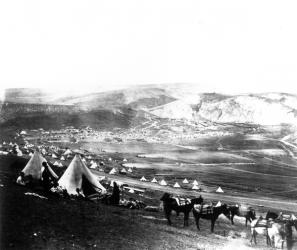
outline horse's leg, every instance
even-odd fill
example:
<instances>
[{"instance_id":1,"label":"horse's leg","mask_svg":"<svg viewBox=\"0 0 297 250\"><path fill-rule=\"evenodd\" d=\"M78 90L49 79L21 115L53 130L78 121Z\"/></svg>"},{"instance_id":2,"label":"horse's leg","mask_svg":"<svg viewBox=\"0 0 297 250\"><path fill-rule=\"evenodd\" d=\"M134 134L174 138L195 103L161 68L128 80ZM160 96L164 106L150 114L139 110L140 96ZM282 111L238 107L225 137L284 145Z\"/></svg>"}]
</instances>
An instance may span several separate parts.
<instances>
[{"instance_id":1,"label":"horse's leg","mask_svg":"<svg viewBox=\"0 0 297 250\"><path fill-rule=\"evenodd\" d=\"M211 219L211 231L213 234L214 231L215 219Z\"/></svg>"},{"instance_id":2,"label":"horse's leg","mask_svg":"<svg viewBox=\"0 0 297 250\"><path fill-rule=\"evenodd\" d=\"M184 227L188 226L189 214L189 212L185 212L184 215Z\"/></svg>"},{"instance_id":3,"label":"horse's leg","mask_svg":"<svg viewBox=\"0 0 297 250\"><path fill-rule=\"evenodd\" d=\"M232 213L231 217L230 221L231 219L231 224L234 225L234 221L233 220L235 215L233 214Z\"/></svg>"},{"instance_id":4,"label":"horse's leg","mask_svg":"<svg viewBox=\"0 0 297 250\"><path fill-rule=\"evenodd\" d=\"M266 235L266 240L267 246L271 246L270 237L269 239L268 233L268 231Z\"/></svg>"},{"instance_id":5,"label":"horse's leg","mask_svg":"<svg viewBox=\"0 0 297 250\"><path fill-rule=\"evenodd\" d=\"M199 222L200 217L198 215L194 215L195 220L197 229L199 230L197 231L200 231Z\"/></svg>"},{"instance_id":6,"label":"horse's leg","mask_svg":"<svg viewBox=\"0 0 297 250\"><path fill-rule=\"evenodd\" d=\"M168 222L168 225L172 225L172 223L170 217L171 213L171 209L165 209L164 212L165 210L165 215Z\"/></svg>"},{"instance_id":7,"label":"horse's leg","mask_svg":"<svg viewBox=\"0 0 297 250\"><path fill-rule=\"evenodd\" d=\"M245 225L247 228L247 223L250 222L251 224L251 219L250 218L246 216L245 219L246 217Z\"/></svg>"}]
</instances>

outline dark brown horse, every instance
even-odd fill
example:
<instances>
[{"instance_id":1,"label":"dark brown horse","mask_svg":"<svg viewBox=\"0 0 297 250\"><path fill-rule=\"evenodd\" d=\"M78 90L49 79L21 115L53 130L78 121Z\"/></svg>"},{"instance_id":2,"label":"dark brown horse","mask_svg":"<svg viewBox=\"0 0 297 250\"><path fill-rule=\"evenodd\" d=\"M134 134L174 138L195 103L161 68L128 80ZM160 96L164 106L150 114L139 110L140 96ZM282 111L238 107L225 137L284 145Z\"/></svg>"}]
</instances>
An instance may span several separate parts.
<instances>
[{"instance_id":1,"label":"dark brown horse","mask_svg":"<svg viewBox=\"0 0 297 250\"><path fill-rule=\"evenodd\" d=\"M188 226L189 214L190 212L193 208L194 204L200 204L203 202L203 198L201 196L197 198L191 199L189 203L186 203L182 205L178 204L177 200L174 198L172 198L170 194L166 193L164 193L160 200L163 201L163 205L165 216L167 220L169 225L173 224L172 223L170 218L172 210L174 210L178 216L180 212L184 213L184 226Z\"/></svg>"},{"instance_id":2,"label":"dark brown horse","mask_svg":"<svg viewBox=\"0 0 297 250\"><path fill-rule=\"evenodd\" d=\"M199 223L200 218L206 219L211 221L211 232L213 232L215 223L220 214L224 214L229 220L230 218L230 212L227 205L225 204L222 205L217 207L214 206L204 205L198 209L194 208L193 210L193 214L196 222L197 229L200 230ZM209 211L205 212L205 207L203 206L207 206L208 210Z\"/></svg>"},{"instance_id":3,"label":"dark brown horse","mask_svg":"<svg viewBox=\"0 0 297 250\"><path fill-rule=\"evenodd\" d=\"M246 219L245 224L246 228L247 227L247 223L250 222L250 224L252 220L256 219L256 213L254 209L250 207L247 207L247 208L237 205L231 205L233 206L228 206L228 208L231 214L231 218L230 218L232 225L234 225L234 221L233 220L235 215L239 217L243 217Z\"/></svg>"}]
</instances>

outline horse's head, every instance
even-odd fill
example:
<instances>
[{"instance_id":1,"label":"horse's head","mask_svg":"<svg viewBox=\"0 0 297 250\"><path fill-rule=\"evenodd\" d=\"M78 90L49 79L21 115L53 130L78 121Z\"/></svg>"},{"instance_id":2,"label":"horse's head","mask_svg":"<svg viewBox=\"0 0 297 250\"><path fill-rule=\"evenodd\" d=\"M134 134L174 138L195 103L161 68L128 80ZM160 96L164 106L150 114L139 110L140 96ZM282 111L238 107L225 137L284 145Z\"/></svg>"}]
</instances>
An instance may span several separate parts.
<instances>
[{"instance_id":1,"label":"horse's head","mask_svg":"<svg viewBox=\"0 0 297 250\"><path fill-rule=\"evenodd\" d=\"M191 204L193 205L198 204L202 204L204 200L202 196L201 195L197 198L191 199Z\"/></svg>"},{"instance_id":2,"label":"horse's head","mask_svg":"<svg viewBox=\"0 0 297 250\"><path fill-rule=\"evenodd\" d=\"M256 218L256 213L254 209L250 209L249 213L250 211L250 216L252 220L255 220Z\"/></svg>"},{"instance_id":3,"label":"horse's head","mask_svg":"<svg viewBox=\"0 0 297 250\"><path fill-rule=\"evenodd\" d=\"M169 197L170 199L170 194L168 193L164 193L164 194L161 198L160 200L163 201L168 201Z\"/></svg>"}]
</instances>

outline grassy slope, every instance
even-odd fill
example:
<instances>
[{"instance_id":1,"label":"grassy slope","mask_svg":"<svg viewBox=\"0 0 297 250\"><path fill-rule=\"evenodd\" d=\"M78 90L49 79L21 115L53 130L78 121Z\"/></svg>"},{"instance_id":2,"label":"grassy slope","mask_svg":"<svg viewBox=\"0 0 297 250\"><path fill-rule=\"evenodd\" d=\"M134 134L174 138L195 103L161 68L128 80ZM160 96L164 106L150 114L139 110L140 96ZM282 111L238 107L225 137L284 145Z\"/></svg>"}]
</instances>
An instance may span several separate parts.
<instances>
[{"instance_id":1,"label":"grassy slope","mask_svg":"<svg viewBox=\"0 0 297 250\"><path fill-rule=\"evenodd\" d=\"M52 197L46 200L31 196L24 195L25 192L31 191L13 184L17 174L27 161L19 158L0 156L0 183L4 185L0 189L1 211L0 216L1 232L0 249L126 249L198 249L220 249L224 244L231 243L218 234L227 234L232 230L249 232L241 225L233 227L222 219L215 228L217 234L209 235L209 222L201 220L202 231L198 233L195 228L192 217L190 221L190 227L186 229L182 228L182 216L177 218L173 216L174 227L167 226L162 213L152 213L139 210L132 210L84 201L68 200ZM239 244L246 245L248 240L242 239ZM259 240L261 246L264 241ZM37 192L42 195L42 190Z\"/></svg>"}]
</instances>

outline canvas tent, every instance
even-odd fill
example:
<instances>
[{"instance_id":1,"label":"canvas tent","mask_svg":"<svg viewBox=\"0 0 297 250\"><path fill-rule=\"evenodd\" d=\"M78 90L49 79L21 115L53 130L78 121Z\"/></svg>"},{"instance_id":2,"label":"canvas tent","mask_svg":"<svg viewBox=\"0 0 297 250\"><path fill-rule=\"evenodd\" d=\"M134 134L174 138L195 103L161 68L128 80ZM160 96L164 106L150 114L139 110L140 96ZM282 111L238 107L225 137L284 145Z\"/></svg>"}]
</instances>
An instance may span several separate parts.
<instances>
[{"instance_id":1,"label":"canvas tent","mask_svg":"<svg viewBox=\"0 0 297 250\"><path fill-rule=\"evenodd\" d=\"M219 200L218 203L214 206L217 207L222 206L222 204Z\"/></svg>"},{"instance_id":2,"label":"canvas tent","mask_svg":"<svg viewBox=\"0 0 297 250\"><path fill-rule=\"evenodd\" d=\"M128 172L131 173L133 172L132 168L128 168Z\"/></svg>"},{"instance_id":3,"label":"canvas tent","mask_svg":"<svg viewBox=\"0 0 297 250\"><path fill-rule=\"evenodd\" d=\"M33 179L37 179L37 180L41 179L42 171L43 165L42 167L42 162L46 162L46 161L41 155L39 152L35 151L34 153L28 162L25 167L22 171L25 175L25 176L32 175ZM49 165L48 168L51 174L56 178L58 178L58 177L50 167Z\"/></svg>"},{"instance_id":4,"label":"canvas tent","mask_svg":"<svg viewBox=\"0 0 297 250\"><path fill-rule=\"evenodd\" d=\"M193 185L198 185L198 184L197 180L194 180L193 183Z\"/></svg>"},{"instance_id":5,"label":"canvas tent","mask_svg":"<svg viewBox=\"0 0 297 250\"><path fill-rule=\"evenodd\" d=\"M218 193L224 193L224 192L220 186L216 191Z\"/></svg>"},{"instance_id":6,"label":"canvas tent","mask_svg":"<svg viewBox=\"0 0 297 250\"><path fill-rule=\"evenodd\" d=\"M157 183L157 181L155 177L154 177L152 181L150 182L154 183Z\"/></svg>"},{"instance_id":7,"label":"canvas tent","mask_svg":"<svg viewBox=\"0 0 297 250\"><path fill-rule=\"evenodd\" d=\"M147 180L143 175L140 180L141 181L147 181Z\"/></svg>"},{"instance_id":8,"label":"canvas tent","mask_svg":"<svg viewBox=\"0 0 297 250\"><path fill-rule=\"evenodd\" d=\"M120 171L120 173L125 174L127 173L127 170L124 168L123 167Z\"/></svg>"},{"instance_id":9,"label":"canvas tent","mask_svg":"<svg viewBox=\"0 0 297 250\"><path fill-rule=\"evenodd\" d=\"M61 187L67 190L68 194L77 195L77 189L80 189L83 193L85 196L98 192L105 193L106 189L99 183L99 181L91 172L86 166L81 159L79 155L76 155L73 159L68 167L58 182Z\"/></svg>"},{"instance_id":10,"label":"canvas tent","mask_svg":"<svg viewBox=\"0 0 297 250\"><path fill-rule=\"evenodd\" d=\"M64 153L64 155L68 155L72 154L72 151L69 149L67 149Z\"/></svg>"},{"instance_id":11,"label":"canvas tent","mask_svg":"<svg viewBox=\"0 0 297 250\"><path fill-rule=\"evenodd\" d=\"M180 186L178 182L176 182L173 187L176 188L180 188Z\"/></svg>"},{"instance_id":12,"label":"canvas tent","mask_svg":"<svg viewBox=\"0 0 297 250\"><path fill-rule=\"evenodd\" d=\"M165 186L168 184L166 182L163 178L160 182L160 185Z\"/></svg>"},{"instance_id":13,"label":"canvas tent","mask_svg":"<svg viewBox=\"0 0 297 250\"><path fill-rule=\"evenodd\" d=\"M183 184L188 184L189 182L186 178L183 180Z\"/></svg>"},{"instance_id":14,"label":"canvas tent","mask_svg":"<svg viewBox=\"0 0 297 250\"><path fill-rule=\"evenodd\" d=\"M193 185L192 189L195 190L199 190L199 187L197 185Z\"/></svg>"},{"instance_id":15,"label":"canvas tent","mask_svg":"<svg viewBox=\"0 0 297 250\"><path fill-rule=\"evenodd\" d=\"M95 169L98 167L97 163L95 162L93 162L91 166L90 167L90 168Z\"/></svg>"},{"instance_id":16,"label":"canvas tent","mask_svg":"<svg viewBox=\"0 0 297 250\"><path fill-rule=\"evenodd\" d=\"M114 168L108 173L111 174L115 174L117 172L115 168Z\"/></svg>"}]
</instances>

